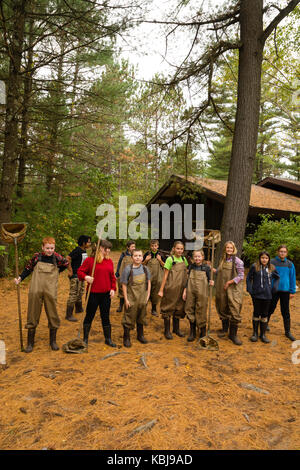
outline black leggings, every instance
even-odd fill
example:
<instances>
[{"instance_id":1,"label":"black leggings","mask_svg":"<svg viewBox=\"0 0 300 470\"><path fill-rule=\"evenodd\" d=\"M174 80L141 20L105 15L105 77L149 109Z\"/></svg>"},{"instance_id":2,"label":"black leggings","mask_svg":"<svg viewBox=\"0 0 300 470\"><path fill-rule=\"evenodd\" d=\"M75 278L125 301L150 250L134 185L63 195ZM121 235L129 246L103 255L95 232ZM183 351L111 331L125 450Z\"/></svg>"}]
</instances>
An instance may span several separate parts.
<instances>
[{"instance_id":1,"label":"black leggings","mask_svg":"<svg viewBox=\"0 0 300 470\"><path fill-rule=\"evenodd\" d=\"M273 295L269 311L269 317L272 315L276 308L279 298L280 300L280 306L281 312L283 319L290 319L290 312L289 308L290 292L278 291Z\"/></svg>"},{"instance_id":2,"label":"black leggings","mask_svg":"<svg viewBox=\"0 0 300 470\"><path fill-rule=\"evenodd\" d=\"M100 311L100 315L102 323L102 327L109 326L110 324L109 316L110 310L111 301L110 292L102 293L92 293L91 291L89 298L88 304L86 310L86 315L83 323L84 325L91 324L95 316L98 307L99 305Z\"/></svg>"},{"instance_id":3,"label":"black leggings","mask_svg":"<svg viewBox=\"0 0 300 470\"><path fill-rule=\"evenodd\" d=\"M268 317L269 307L270 309L271 300L265 299L252 298L253 306L254 308L253 317L257 318L260 317L264 318Z\"/></svg>"}]
</instances>

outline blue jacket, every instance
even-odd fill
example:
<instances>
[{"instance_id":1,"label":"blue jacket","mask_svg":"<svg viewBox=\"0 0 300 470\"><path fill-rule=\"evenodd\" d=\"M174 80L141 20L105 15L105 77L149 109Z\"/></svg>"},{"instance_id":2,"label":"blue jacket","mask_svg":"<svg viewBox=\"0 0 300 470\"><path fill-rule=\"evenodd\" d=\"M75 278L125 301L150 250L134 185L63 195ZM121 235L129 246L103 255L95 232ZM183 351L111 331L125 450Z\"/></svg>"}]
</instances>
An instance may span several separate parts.
<instances>
[{"instance_id":1,"label":"blue jacket","mask_svg":"<svg viewBox=\"0 0 300 470\"><path fill-rule=\"evenodd\" d=\"M296 291L296 273L294 264L286 258L282 261L277 255L271 262L276 268L280 276L279 286L278 287L278 291L289 292L293 295Z\"/></svg>"},{"instance_id":2,"label":"blue jacket","mask_svg":"<svg viewBox=\"0 0 300 470\"><path fill-rule=\"evenodd\" d=\"M273 294L277 291L278 287L279 279L279 275L276 269L272 272L268 272L267 269L262 267L258 272L254 263L250 269L246 279L247 289L251 296L255 298L267 300L271 300Z\"/></svg>"}]
</instances>

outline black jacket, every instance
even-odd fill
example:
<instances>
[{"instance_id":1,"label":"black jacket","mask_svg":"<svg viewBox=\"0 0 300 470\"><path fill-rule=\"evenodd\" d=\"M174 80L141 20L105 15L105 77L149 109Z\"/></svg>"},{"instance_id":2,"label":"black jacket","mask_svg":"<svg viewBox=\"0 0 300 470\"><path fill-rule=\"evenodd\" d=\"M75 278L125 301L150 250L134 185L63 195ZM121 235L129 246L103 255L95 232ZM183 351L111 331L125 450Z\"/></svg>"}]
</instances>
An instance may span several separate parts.
<instances>
[{"instance_id":1,"label":"black jacket","mask_svg":"<svg viewBox=\"0 0 300 470\"><path fill-rule=\"evenodd\" d=\"M255 264L253 264L250 269L246 280L247 286L247 290L251 296L255 298L268 300L272 299L272 295L277 291L280 277L276 269L272 272L268 272L266 268L261 267L259 271L256 270Z\"/></svg>"}]
</instances>

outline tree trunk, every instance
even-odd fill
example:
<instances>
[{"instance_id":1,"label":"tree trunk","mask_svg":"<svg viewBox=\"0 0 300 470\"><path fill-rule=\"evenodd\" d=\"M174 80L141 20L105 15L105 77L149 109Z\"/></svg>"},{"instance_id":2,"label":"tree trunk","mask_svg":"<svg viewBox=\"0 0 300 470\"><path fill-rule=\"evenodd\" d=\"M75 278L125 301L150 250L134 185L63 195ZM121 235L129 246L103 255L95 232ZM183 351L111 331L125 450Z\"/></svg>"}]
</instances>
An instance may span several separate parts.
<instances>
[{"instance_id":1,"label":"tree trunk","mask_svg":"<svg viewBox=\"0 0 300 470\"><path fill-rule=\"evenodd\" d=\"M22 120L21 130L20 147L19 159L18 176L17 189L16 193L18 198L22 198L24 193L24 187L26 172L25 170L26 166L26 162L28 158L28 135L29 113L29 107L31 98L32 88L32 71L31 71L33 63L33 47L32 47L34 39L33 36L33 31L34 21L31 17L29 25L29 33L28 56L27 65L24 77L24 95L23 99Z\"/></svg>"},{"instance_id":2,"label":"tree trunk","mask_svg":"<svg viewBox=\"0 0 300 470\"><path fill-rule=\"evenodd\" d=\"M263 0L241 0L240 24L241 30L241 41L242 45L239 51L239 66L238 93L236 117L226 198L221 228L222 238L220 250L226 241L231 240L235 242L240 256L243 242L249 207L252 180L257 146L261 87L261 74L263 54L263 43L261 39L263 31Z\"/></svg>"},{"instance_id":3,"label":"tree trunk","mask_svg":"<svg viewBox=\"0 0 300 470\"><path fill-rule=\"evenodd\" d=\"M5 125L4 144L2 175L0 186L0 223L11 221L12 209L12 198L16 182L17 155L18 147L18 124L22 91L20 70L24 38L25 10L26 0L16 0L13 4L14 27L10 45L10 57L9 74L7 82L7 99ZM5 257L0 257L0 276L4 276L7 261Z\"/></svg>"}]
</instances>

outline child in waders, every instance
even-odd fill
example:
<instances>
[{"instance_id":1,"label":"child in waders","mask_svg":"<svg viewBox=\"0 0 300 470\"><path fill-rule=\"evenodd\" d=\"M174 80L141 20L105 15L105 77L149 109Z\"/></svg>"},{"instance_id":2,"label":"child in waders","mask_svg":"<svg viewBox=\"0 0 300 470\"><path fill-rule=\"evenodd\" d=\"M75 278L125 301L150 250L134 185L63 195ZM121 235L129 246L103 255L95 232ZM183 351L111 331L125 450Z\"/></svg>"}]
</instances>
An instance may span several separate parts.
<instances>
[{"instance_id":1,"label":"child in waders","mask_svg":"<svg viewBox=\"0 0 300 470\"><path fill-rule=\"evenodd\" d=\"M279 274L280 278L277 292L273 293L270 308L268 314L268 323L275 310L279 299L280 301L280 307L284 325L285 336L292 341L297 340L292 334L290 330L291 325L290 316L290 311L289 302L291 298L293 298L296 292L296 273L294 264L289 260L287 258L288 250L286 245L279 245L277 252L277 256L270 261L275 267Z\"/></svg>"},{"instance_id":2,"label":"child in waders","mask_svg":"<svg viewBox=\"0 0 300 470\"><path fill-rule=\"evenodd\" d=\"M125 307L122 323L124 331L123 343L125 347L131 347L130 334L130 330L134 329L136 323L137 329L137 340L144 344L148 342L145 338L143 328L146 323L146 307L149 299L151 288L150 273L147 267L142 265L143 256L142 251L135 249L132 254L132 264L125 267L121 277L121 283L123 288Z\"/></svg>"},{"instance_id":3,"label":"child in waders","mask_svg":"<svg viewBox=\"0 0 300 470\"><path fill-rule=\"evenodd\" d=\"M83 313L82 301L82 297L84 292L84 281L80 281L77 275L77 271L87 257L86 249L88 249L91 245L91 237L85 235L81 235L78 239L78 246L65 258L70 262L68 269L69 273L68 275L70 282L70 288L69 297L67 303L66 312L66 316L65 318L69 321L79 321L73 315L73 311L75 306L75 313Z\"/></svg>"},{"instance_id":4,"label":"child in waders","mask_svg":"<svg viewBox=\"0 0 300 470\"><path fill-rule=\"evenodd\" d=\"M253 336L249 339L253 342L258 342L258 328L260 324L260 339L265 343L270 343L270 340L265 335L267 329L268 315L272 298L272 293L277 291L279 279L279 275L274 265L270 263L270 256L268 252L262 251L259 255L258 261L252 265L247 276L247 291L251 294L254 309L253 316Z\"/></svg>"},{"instance_id":5,"label":"child in waders","mask_svg":"<svg viewBox=\"0 0 300 470\"><path fill-rule=\"evenodd\" d=\"M125 267L132 264L132 254L133 250L137 247L134 241L131 240L127 242L126 247L126 251L122 253L119 259L116 272L115 275L117 279L118 287L118 296L120 300L119 306L117 310L117 312L122 312L124 304L124 297L122 287L122 283L120 282L121 276Z\"/></svg>"},{"instance_id":6,"label":"child in waders","mask_svg":"<svg viewBox=\"0 0 300 470\"><path fill-rule=\"evenodd\" d=\"M163 272L164 262L160 253L158 250L159 246L159 240L150 240L150 251L145 252L143 259L143 265L147 266L150 272L151 276L151 289L150 298L152 306L151 315L158 316L157 310L157 306L160 301L158 294L161 284L163 276Z\"/></svg>"},{"instance_id":7,"label":"child in waders","mask_svg":"<svg viewBox=\"0 0 300 470\"><path fill-rule=\"evenodd\" d=\"M237 336L238 327L241 322L241 313L243 297L244 264L242 260L236 256L237 250L233 241L227 241L224 246L221 261L217 270L216 269L217 276L215 285L216 287L216 308L219 316L222 322L222 330L219 330L218 337L224 337L229 330L229 334L228 336L234 344L239 345L243 344Z\"/></svg>"},{"instance_id":8,"label":"child in waders","mask_svg":"<svg viewBox=\"0 0 300 470\"><path fill-rule=\"evenodd\" d=\"M164 318L164 336L168 339L174 339L170 331L170 323L171 315L173 318L173 332L178 336L182 337L185 335L180 331L179 326L180 318L184 318L185 314L184 309L184 301L182 297L187 280L187 271L188 263L186 259L183 255L184 249L184 244L180 241L176 241L174 244L170 255L167 259L164 265L164 275L160 289L158 294L161 298L160 310L163 318Z\"/></svg>"},{"instance_id":9,"label":"child in waders","mask_svg":"<svg viewBox=\"0 0 300 470\"><path fill-rule=\"evenodd\" d=\"M28 295L28 303L27 322L24 328L28 329L28 343L25 352L29 353L33 351L36 327L38 326L43 304L45 309L48 320L48 324L50 336L50 343L51 349L55 351L59 349L56 343L56 334L60 324L60 320L58 314L56 305L57 299L57 286L59 273L65 270L68 266L68 261L62 256L55 252L55 240L51 237L45 237L42 242L42 252L36 253L26 266L18 279L14 280L17 285L33 272Z\"/></svg>"},{"instance_id":10,"label":"child in waders","mask_svg":"<svg viewBox=\"0 0 300 470\"><path fill-rule=\"evenodd\" d=\"M192 257L192 263L188 268L188 281L183 293L183 299L185 302L185 312L190 323L190 334L186 341L190 342L196 340L196 326L200 332L200 338L206 335L207 312L208 300L208 285L214 285L214 281L210 279L210 275L211 269L209 265L203 263L205 257L203 250L194 250Z\"/></svg>"}]
</instances>

